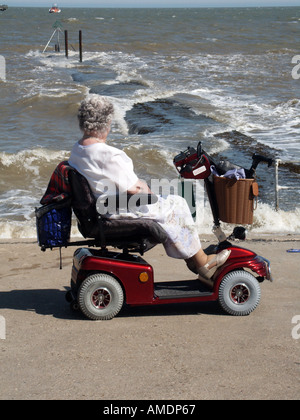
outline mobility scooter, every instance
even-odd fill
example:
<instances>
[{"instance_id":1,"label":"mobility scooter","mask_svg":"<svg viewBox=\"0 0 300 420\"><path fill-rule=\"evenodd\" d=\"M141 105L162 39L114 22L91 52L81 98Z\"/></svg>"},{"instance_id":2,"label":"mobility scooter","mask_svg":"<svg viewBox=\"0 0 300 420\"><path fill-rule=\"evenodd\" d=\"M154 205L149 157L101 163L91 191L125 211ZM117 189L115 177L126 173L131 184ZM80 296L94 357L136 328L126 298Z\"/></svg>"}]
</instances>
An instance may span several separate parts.
<instances>
[{"instance_id":1,"label":"mobility scooter","mask_svg":"<svg viewBox=\"0 0 300 420\"><path fill-rule=\"evenodd\" d=\"M68 180L71 190L71 199L67 197L59 204L64 208L64 201L69 215L71 206L77 218L79 230L86 239L82 241L72 242L63 239L59 246L80 246L74 253L70 289L65 296L73 309L80 309L85 316L92 320L109 320L117 315L125 303L130 306L173 304L177 303L218 301L225 312L232 315L241 316L250 314L260 302L260 283L266 279L272 281L269 261L250 250L236 246L229 242L220 227L219 208L214 185L214 177L211 172L212 164L224 174L224 169L217 165L203 149L199 142L197 149L189 147L174 158L174 165L183 179L203 179L214 219L214 231L218 239L219 243L206 249L206 253L216 253L225 248L232 250L226 263L216 270L210 284L205 284L197 279L155 282L153 268L143 257L143 254L157 244L166 241L166 233L155 221L143 219L115 220L102 217L97 210L96 201L85 178L67 164L68 172ZM37 217L39 244L43 250L58 245L45 240L42 233L44 206L36 211ZM248 178L252 177L259 162L264 161L271 165L272 160L254 154L251 170L245 170ZM236 227L229 239L235 236L244 239L244 227ZM140 202L145 203L156 198L152 195L141 195Z\"/></svg>"}]
</instances>

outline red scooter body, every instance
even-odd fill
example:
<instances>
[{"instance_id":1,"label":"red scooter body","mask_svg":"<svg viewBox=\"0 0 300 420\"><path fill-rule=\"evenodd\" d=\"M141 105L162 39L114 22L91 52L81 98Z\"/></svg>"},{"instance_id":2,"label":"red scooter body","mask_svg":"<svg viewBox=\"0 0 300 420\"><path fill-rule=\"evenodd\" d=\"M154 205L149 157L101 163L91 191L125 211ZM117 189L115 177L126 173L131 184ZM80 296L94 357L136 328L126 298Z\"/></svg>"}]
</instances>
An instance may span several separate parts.
<instances>
[{"instance_id":1,"label":"red scooter body","mask_svg":"<svg viewBox=\"0 0 300 420\"><path fill-rule=\"evenodd\" d=\"M222 281L227 274L233 272L238 273L247 269L252 271L256 275L259 282L265 279L271 280L271 275L268 261L249 250L234 246L230 246L231 253L226 263L215 272L213 279L213 287L200 283L198 279L192 280L180 280L155 283L153 268L142 257L129 255L121 253L97 250L85 248L79 248L74 255L71 286L73 298L72 299L72 305L76 307L77 303L76 297L82 285L86 279L92 275L99 273L105 274L112 277L121 285L124 295L124 299L127 305L132 306L153 305L190 302L219 301L219 291ZM93 319L101 319L101 307L99 307L99 317L90 317ZM244 315L242 312L237 315Z\"/></svg>"}]
</instances>

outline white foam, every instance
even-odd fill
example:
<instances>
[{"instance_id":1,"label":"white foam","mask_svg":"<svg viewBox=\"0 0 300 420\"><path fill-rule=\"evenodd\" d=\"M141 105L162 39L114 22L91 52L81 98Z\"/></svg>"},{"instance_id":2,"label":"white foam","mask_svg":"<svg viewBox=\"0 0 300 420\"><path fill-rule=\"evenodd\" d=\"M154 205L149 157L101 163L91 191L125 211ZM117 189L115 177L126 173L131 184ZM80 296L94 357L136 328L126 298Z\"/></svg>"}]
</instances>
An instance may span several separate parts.
<instances>
[{"instance_id":1,"label":"white foam","mask_svg":"<svg viewBox=\"0 0 300 420\"><path fill-rule=\"evenodd\" d=\"M300 151L300 144L298 138L300 133L299 100L294 98L280 104L266 103L258 103L258 98L245 95L228 95L227 91L218 92L217 90L203 89L195 89L191 93L198 96L208 101L213 108L208 114L214 119L226 124L233 129L244 133L254 137L259 141L277 149L283 150L286 154L286 159L291 159L294 151L296 150Z\"/></svg>"},{"instance_id":2,"label":"white foam","mask_svg":"<svg viewBox=\"0 0 300 420\"><path fill-rule=\"evenodd\" d=\"M30 220L32 216L33 197L30 191L25 189L15 189L4 192L0 196L0 213L2 218L9 218L14 217L17 221L23 218L26 220Z\"/></svg>"},{"instance_id":3,"label":"white foam","mask_svg":"<svg viewBox=\"0 0 300 420\"><path fill-rule=\"evenodd\" d=\"M27 223L14 221L14 222L10 221L6 221L4 222L0 220L0 239L19 239L32 238L36 238L36 232L33 221L27 222L25 222Z\"/></svg>"},{"instance_id":4,"label":"white foam","mask_svg":"<svg viewBox=\"0 0 300 420\"><path fill-rule=\"evenodd\" d=\"M17 167L28 172L32 172L35 176L39 175L39 170L41 166L47 162L57 162L61 161L67 157L71 152L63 150L59 151L56 151L43 148L36 148L34 149L28 149L20 151L16 153L12 154L5 152L0 152L0 164L7 167Z\"/></svg>"},{"instance_id":5,"label":"white foam","mask_svg":"<svg viewBox=\"0 0 300 420\"><path fill-rule=\"evenodd\" d=\"M222 153L224 151L230 147L230 144L224 139L214 137L214 133L209 132L209 130L205 130L203 133L204 137L208 140L209 152L209 154L213 155Z\"/></svg>"},{"instance_id":6,"label":"white foam","mask_svg":"<svg viewBox=\"0 0 300 420\"><path fill-rule=\"evenodd\" d=\"M251 230L256 233L292 233L290 234L300 233L300 206L293 211L288 211L280 210L276 211L271 207L267 204L263 203L259 203L258 207L254 213L254 221Z\"/></svg>"},{"instance_id":7,"label":"white foam","mask_svg":"<svg viewBox=\"0 0 300 420\"><path fill-rule=\"evenodd\" d=\"M247 227L248 231L258 234L275 234L279 235L286 234L300 234L300 207L292 211L287 211L282 210L276 211L267 204L262 203L258 203L258 207L254 213L254 220L253 225ZM0 239L36 238L36 231L35 220L32 209L31 217L24 221L8 220L0 219ZM205 207L197 205L197 219L196 221L200 237L204 234L212 234L213 221L211 211L206 201ZM221 222L221 225L226 235L230 235L233 229L234 225ZM81 236L78 232L75 219L73 220L71 236L76 237ZM201 192L197 192L198 199L203 200Z\"/></svg>"},{"instance_id":8,"label":"white foam","mask_svg":"<svg viewBox=\"0 0 300 420\"><path fill-rule=\"evenodd\" d=\"M259 141L286 152L286 158L290 159L295 151L300 151L300 143L296 140L300 134L299 99L290 99L283 103L265 102L265 96L249 95L245 92L241 92L238 86L234 90L231 85L232 75L236 75L237 83L243 83L239 79L243 80L246 68L250 80L257 81L259 70L259 77L272 77L276 80L276 75L270 73L273 68L273 63L277 58L278 54L269 53L267 58L257 55L234 54L218 55L209 54L173 55L167 59L165 55L156 55L154 65L152 56L139 56L135 54L118 51L102 52L89 51L85 52L86 60L101 64L101 66L110 68L117 73L116 80L102 82L108 84L136 80L144 82L148 88L136 90L119 106L118 115L119 125L123 134L128 134L125 122L122 115L136 103L149 101L165 97L170 97L177 93L188 93L199 97L199 102L209 104L208 110L205 114L220 122L225 124L231 129L237 130L254 137ZM30 50L26 55L27 58L36 58L38 62L36 69L41 74L47 70L62 69L77 66L78 59L77 54L71 51L68 60L60 53L55 55L55 59L39 52ZM44 95L55 96L64 95L65 88L59 90L42 83L43 88L35 89ZM227 82L221 85L222 75ZM176 79L170 77L176 70ZM157 78L158 68L162 78ZM196 73L206 77L196 78ZM214 41L216 38L208 38ZM178 72L179 67L182 71Z\"/></svg>"},{"instance_id":9,"label":"white foam","mask_svg":"<svg viewBox=\"0 0 300 420\"><path fill-rule=\"evenodd\" d=\"M258 202L258 208L254 211L253 224L246 227L249 232L265 234L300 234L300 207L299 207L292 211L277 210L265 203ZM204 209L200 207L197 222L199 233L201 238L201 233L210 234L213 226L211 210L207 204ZM221 225L225 233L229 235L232 232L234 225L221 222Z\"/></svg>"},{"instance_id":10,"label":"white foam","mask_svg":"<svg viewBox=\"0 0 300 420\"><path fill-rule=\"evenodd\" d=\"M4 221L0 219L0 239L33 239L31 238L37 239L36 222L35 218L31 218L30 220L22 221L16 221L8 220ZM81 234L79 233L75 219L73 219L72 222L71 234L71 238L81 237Z\"/></svg>"}]
</instances>

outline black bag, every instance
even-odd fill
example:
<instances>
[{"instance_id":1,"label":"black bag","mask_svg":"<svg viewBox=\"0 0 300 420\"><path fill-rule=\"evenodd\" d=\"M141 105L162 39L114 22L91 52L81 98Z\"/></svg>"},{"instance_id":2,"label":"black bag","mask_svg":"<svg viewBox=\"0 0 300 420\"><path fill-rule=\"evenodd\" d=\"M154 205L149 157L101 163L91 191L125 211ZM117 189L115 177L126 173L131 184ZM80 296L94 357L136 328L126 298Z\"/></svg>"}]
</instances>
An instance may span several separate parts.
<instances>
[{"instance_id":1,"label":"black bag","mask_svg":"<svg viewBox=\"0 0 300 420\"><path fill-rule=\"evenodd\" d=\"M71 206L71 199L69 198L64 200L45 205L35 210L38 242L43 251L47 248L60 247L67 246L70 238L71 226L71 217L72 213Z\"/></svg>"}]
</instances>

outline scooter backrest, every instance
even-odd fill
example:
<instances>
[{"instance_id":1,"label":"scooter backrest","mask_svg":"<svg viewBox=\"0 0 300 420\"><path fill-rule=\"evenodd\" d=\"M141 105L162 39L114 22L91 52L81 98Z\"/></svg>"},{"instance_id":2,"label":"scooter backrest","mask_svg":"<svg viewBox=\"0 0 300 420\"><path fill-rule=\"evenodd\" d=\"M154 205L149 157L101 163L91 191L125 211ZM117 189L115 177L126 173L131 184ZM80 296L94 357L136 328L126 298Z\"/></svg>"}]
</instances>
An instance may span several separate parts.
<instances>
[{"instance_id":1,"label":"scooter backrest","mask_svg":"<svg viewBox=\"0 0 300 420\"><path fill-rule=\"evenodd\" d=\"M72 200L71 204L74 212L78 221L78 227L80 231L84 237L94 237L95 226L98 230L100 216L97 212L96 205L96 200L93 194L86 178L74 169L71 169L68 176L71 187L71 196Z\"/></svg>"}]
</instances>

